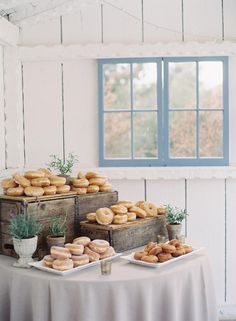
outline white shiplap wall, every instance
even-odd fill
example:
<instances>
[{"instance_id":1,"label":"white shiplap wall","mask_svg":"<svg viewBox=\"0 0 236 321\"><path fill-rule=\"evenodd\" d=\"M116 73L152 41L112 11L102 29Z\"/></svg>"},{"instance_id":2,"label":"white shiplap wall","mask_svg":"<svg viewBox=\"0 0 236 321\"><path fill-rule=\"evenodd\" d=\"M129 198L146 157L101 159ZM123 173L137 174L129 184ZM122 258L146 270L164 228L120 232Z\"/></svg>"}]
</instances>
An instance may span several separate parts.
<instances>
[{"instance_id":1,"label":"white shiplap wall","mask_svg":"<svg viewBox=\"0 0 236 321\"><path fill-rule=\"evenodd\" d=\"M4 102L4 79L3 81L4 74L3 67L3 63L4 55L3 48L0 44L0 156L0 170L6 169L5 168L5 149L6 151L5 144L5 123L4 119L5 115L4 116L5 111Z\"/></svg>"}]
</instances>

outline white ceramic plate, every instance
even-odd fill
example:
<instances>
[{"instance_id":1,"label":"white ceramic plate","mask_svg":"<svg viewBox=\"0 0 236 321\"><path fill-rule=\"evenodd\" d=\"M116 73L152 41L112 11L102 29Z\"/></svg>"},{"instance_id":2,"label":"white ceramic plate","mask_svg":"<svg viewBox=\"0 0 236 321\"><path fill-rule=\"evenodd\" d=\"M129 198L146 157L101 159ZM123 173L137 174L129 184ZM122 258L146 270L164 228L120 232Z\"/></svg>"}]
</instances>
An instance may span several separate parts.
<instances>
[{"instance_id":1,"label":"white ceramic plate","mask_svg":"<svg viewBox=\"0 0 236 321\"><path fill-rule=\"evenodd\" d=\"M29 265L43 271L58 275L62 275L62 276L70 274L75 272L78 271L89 268L90 267L98 265L101 261L112 260L113 260L122 255L122 253L116 253L114 256L104 259L86 264L66 271L60 271L50 268L44 266L43 264L43 260L35 262L29 263Z\"/></svg>"},{"instance_id":2,"label":"white ceramic plate","mask_svg":"<svg viewBox=\"0 0 236 321\"><path fill-rule=\"evenodd\" d=\"M134 256L135 252L134 252L129 255L125 256L121 256L122 259L126 260L131 263L148 267L154 268L158 268L163 267L167 265L171 264L180 260L183 260L187 258L204 249L205 248L201 247L199 248L193 248L193 251L189 253L178 257L174 257L171 259L165 262L161 263L150 263L134 259Z\"/></svg>"}]
</instances>

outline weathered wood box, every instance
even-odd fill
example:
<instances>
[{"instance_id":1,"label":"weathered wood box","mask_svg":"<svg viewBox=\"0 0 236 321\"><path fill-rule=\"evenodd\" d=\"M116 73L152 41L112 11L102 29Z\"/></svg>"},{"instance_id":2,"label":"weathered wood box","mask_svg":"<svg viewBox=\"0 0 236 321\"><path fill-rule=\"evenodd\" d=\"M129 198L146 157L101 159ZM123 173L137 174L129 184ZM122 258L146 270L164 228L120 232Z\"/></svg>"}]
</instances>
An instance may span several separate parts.
<instances>
[{"instance_id":1,"label":"weathered wood box","mask_svg":"<svg viewBox=\"0 0 236 321\"><path fill-rule=\"evenodd\" d=\"M0 196L0 253L10 256L16 256L13 246L12 240L8 232L8 228L11 217L20 213L23 212L28 215L36 215L39 221L44 227L43 231L39 236L36 256L41 257L47 253L46 237L48 234L48 228L51 216L57 216L66 215L67 227L66 238L66 242L71 242L75 237L79 235L79 222L82 218L84 219L86 213L94 211L100 207L111 206L118 200L118 193L116 192L101 193L82 195L76 195L74 192L70 193L52 196L44 196L36 198L34 197L11 197L3 195Z\"/></svg>"},{"instance_id":2,"label":"weathered wood box","mask_svg":"<svg viewBox=\"0 0 236 321\"><path fill-rule=\"evenodd\" d=\"M146 245L150 241L157 241L157 234L165 234L166 230L165 226L166 222L164 215L157 217L150 217L142 219L138 219L135 221L127 223L123 225L117 225L113 224L106 226L100 225L95 223L91 223L87 221L80 222L80 226L81 234L89 237L92 239L104 239L110 242L117 252L121 252L141 246Z\"/></svg>"}]
</instances>

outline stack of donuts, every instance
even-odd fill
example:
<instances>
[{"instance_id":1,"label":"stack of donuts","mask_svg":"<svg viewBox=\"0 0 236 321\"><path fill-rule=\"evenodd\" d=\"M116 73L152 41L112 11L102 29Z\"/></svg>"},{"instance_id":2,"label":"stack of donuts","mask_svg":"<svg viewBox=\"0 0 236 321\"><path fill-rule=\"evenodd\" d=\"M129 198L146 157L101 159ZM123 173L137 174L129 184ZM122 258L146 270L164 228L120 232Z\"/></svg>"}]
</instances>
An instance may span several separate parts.
<instances>
[{"instance_id":1,"label":"stack of donuts","mask_svg":"<svg viewBox=\"0 0 236 321\"><path fill-rule=\"evenodd\" d=\"M96 212L87 214L86 217L89 222L96 222L101 225L118 224L124 224L128 222L134 221L138 218L154 217L165 214L165 207L156 205L152 203L150 203L143 201L139 201L135 203L131 201L127 200L120 200L114 205L109 208L99 208Z\"/></svg>"},{"instance_id":2,"label":"stack of donuts","mask_svg":"<svg viewBox=\"0 0 236 321\"><path fill-rule=\"evenodd\" d=\"M110 257L114 256L116 254L114 248L110 246L109 242L103 240L97 239L92 241L87 237L83 236L75 239L70 243L65 244L65 247L52 246L50 250L50 255L46 255L43 259L44 266L55 269L60 271L64 271L87 264L93 262Z\"/></svg>"},{"instance_id":3,"label":"stack of donuts","mask_svg":"<svg viewBox=\"0 0 236 321\"><path fill-rule=\"evenodd\" d=\"M89 193L106 192L108 192L112 191L112 186L108 181L107 177L101 174L102 173L92 172L88 172L85 174L81 172L79 172L77 176L77 178L72 178L71 183L72 183L71 190L75 192L79 195L83 195Z\"/></svg>"},{"instance_id":4,"label":"stack of donuts","mask_svg":"<svg viewBox=\"0 0 236 321\"><path fill-rule=\"evenodd\" d=\"M150 242L145 246L143 251L135 252L134 257L134 259L143 261L149 263L162 263L167 261L175 257L181 256L189 253L193 251L193 247L187 244L181 244L178 240L174 239L166 243L160 243L158 244L154 242Z\"/></svg>"},{"instance_id":5,"label":"stack of donuts","mask_svg":"<svg viewBox=\"0 0 236 321\"><path fill-rule=\"evenodd\" d=\"M66 178L53 175L53 174L49 169L45 168L41 168L37 170L28 171L23 174L18 173L13 175L12 178L9 178L2 180L1 185L3 189L4 194L15 197L24 195L32 197L37 197L45 195L51 195L68 193L70 190L70 186L66 184Z\"/></svg>"}]
</instances>

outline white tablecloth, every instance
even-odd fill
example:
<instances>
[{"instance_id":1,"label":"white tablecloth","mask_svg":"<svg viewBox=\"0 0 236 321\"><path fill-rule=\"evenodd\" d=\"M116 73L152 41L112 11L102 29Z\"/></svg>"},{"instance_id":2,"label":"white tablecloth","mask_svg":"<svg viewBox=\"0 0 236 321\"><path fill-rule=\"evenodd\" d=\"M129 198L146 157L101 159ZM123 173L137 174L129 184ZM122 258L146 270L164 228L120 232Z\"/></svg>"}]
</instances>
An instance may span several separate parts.
<instances>
[{"instance_id":1,"label":"white tablecloth","mask_svg":"<svg viewBox=\"0 0 236 321\"><path fill-rule=\"evenodd\" d=\"M103 277L100 273L100 266L93 267L67 276L58 276L33 269L28 270L12 267L13 259L5 256L0 256L0 321L214 321L218 320L215 296L208 260L204 252L202 252L193 256L158 269L153 269L131 264L119 259L112 263L112 275Z\"/></svg>"}]
</instances>

